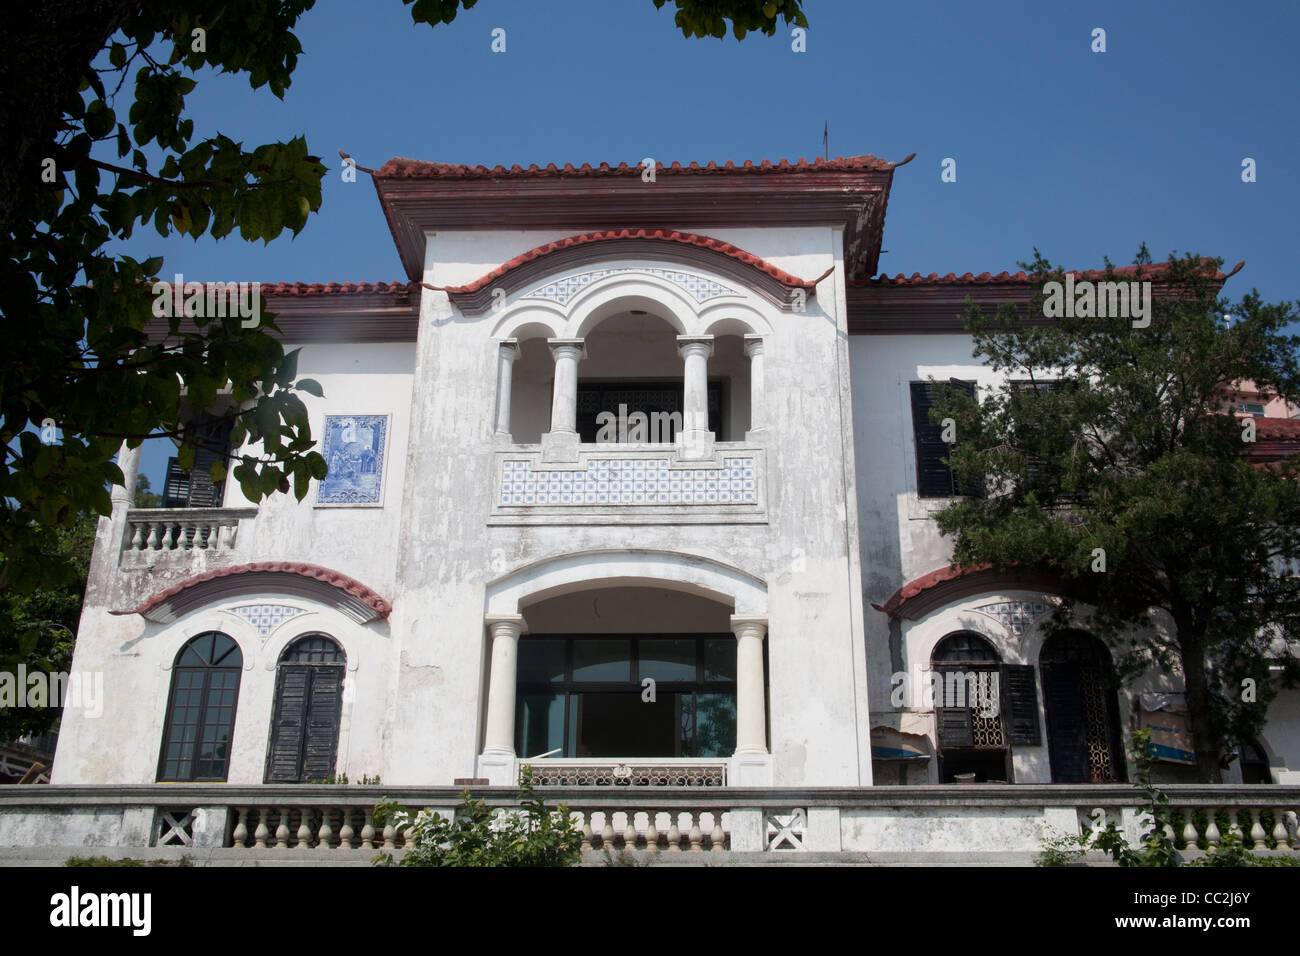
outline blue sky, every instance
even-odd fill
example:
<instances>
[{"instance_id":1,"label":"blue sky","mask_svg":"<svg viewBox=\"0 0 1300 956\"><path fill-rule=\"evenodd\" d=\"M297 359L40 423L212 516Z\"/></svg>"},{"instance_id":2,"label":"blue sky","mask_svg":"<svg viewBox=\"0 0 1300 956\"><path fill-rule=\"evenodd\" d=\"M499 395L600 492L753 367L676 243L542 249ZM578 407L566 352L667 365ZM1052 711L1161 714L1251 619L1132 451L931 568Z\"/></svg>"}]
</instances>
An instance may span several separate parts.
<instances>
[{"instance_id":1,"label":"blue sky","mask_svg":"<svg viewBox=\"0 0 1300 956\"><path fill-rule=\"evenodd\" d=\"M329 166L322 208L299 236L271 242L165 240L145 229L120 247L138 257L165 255L164 276L180 271L190 280L327 281L402 280L400 263L368 176L342 183L337 149L374 168L394 156L460 163L507 164L812 158L822 153L823 122L830 123L830 155L918 156L896 172L886 220L882 272L1011 271L1037 247L1053 261L1074 269L1128 263L1143 240L1155 258L1190 251L1248 263L1224 290L1233 299L1254 287L1269 301L1300 298L1296 267L1300 182L1295 42L1300 33L1300 3L1116 2L808 2L807 52L793 53L788 28L771 38L684 39L674 26L672 5L657 11L650 0L483 0L449 26L415 26L400 0L319 0L295 30L305 50L283 103L241 78L202 73L188 103L199 137L221 132L250 146L300 135ZM142 469L159 488L171 443L150 442ZM943 159L956 159L956 183L940 181ZM1242 159L1255 159L1257 182L1242 183ZM1106 53L1092 53L1092 30L1106 30ZM489 49L497 26L506 30L506 52Z\"/></svg>"}]
</instances>

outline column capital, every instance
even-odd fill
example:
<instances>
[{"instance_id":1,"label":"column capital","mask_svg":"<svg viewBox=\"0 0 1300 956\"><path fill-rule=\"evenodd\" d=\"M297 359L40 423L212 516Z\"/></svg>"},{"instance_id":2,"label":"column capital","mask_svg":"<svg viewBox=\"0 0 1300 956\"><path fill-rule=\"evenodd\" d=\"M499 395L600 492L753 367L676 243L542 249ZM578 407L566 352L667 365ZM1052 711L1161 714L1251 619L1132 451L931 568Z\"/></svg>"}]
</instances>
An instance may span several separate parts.
<instances>
[{"instance_id":1,"label":"column capital","mask_svg":"<svg viewBox=\"0 0 1300 956\"><path fill-rule=\"evenodd\" d=\"M757 334L745 334L743 338L746 355L752 358L753 356L763 354L764 348L764 336Z\"/></svg>"},{"instance_id":2,"label":"column capital","mask_svg":"<svg viewBox=\"0 0 1300 956\"><path fill-rule=\"evenodd\" d=\"M745 636L754 636L761 640L765 637L768 625L768 616L738 615L731 615L730 624L733 634L738 638Z\"/></svg>"},{"instance_id":3,"label":"column capital","mask_svg":"<svg viewBox=\"0 0 1300 956\"><path fill-rule=\"evenodd\" d=\"M512 360L517 357L519 350L519 343L517 338L504 338L496 340L501 356Z\"/></svg>"},{"instance_id":4,"label":"column capital","mask_svg":"<svg viewBox=\"0 0 1300 956\"><path fill-rule=\"evenodd\" d=\"M513 636L517 637L527 632L527 625L522 615L516 614L497 614L486 614L483 621L493 636L508 635L513 631Z\"/></svg>"},{"instance_id":5,"label":"column capital","mask_svg":"<svg viewBox=\"0 0 1300 956\"><path fill-rule=\"evenodd\" d=\"M585 359L587 355L584 338L548 338L547 343L551 350L554 357L558 359L565 354L566 350L571 350L580 359Z\"/></svg>"},{"instance_id":6,"label":"column capital","mask_svg":"<svg viewBox=\"0 0 1300 956\"><path fill-rule=\"evenodd\" d=\"M715 337L713 335L693 336L678 335L676 339L678 346L679 353L683 358L692 354L703 355L710 358L713 354Z\"/></svg>"}]
</instances>

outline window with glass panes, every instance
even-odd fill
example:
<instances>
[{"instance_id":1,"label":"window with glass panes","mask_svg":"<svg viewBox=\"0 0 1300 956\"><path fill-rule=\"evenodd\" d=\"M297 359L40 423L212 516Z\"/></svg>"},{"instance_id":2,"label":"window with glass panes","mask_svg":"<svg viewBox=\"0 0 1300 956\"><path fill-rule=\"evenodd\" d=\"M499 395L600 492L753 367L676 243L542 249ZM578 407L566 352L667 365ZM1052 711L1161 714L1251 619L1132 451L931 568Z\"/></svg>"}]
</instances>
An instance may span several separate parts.
<instances>
[{"instance_id":1,"label":"window with glass panes","mask_svg":"<svg viewBox=\"0 0 1300 956\"><path fill-rule=\"evenodd\" d=\"M207 632L194 638L181 649L175 661L158 775L159 781L225 781L228 772L238 691L243 663L242 654L233 639L219 632Z\"/></svg>"},{"instance_id":2,"label":"window with glass panes","mask_svg":"<svg viewBox=\"0 0 1300 956\"><path fill-rule=\"evenodd\" d=\"M735 750L736 716L736 639L728 634L641 636L584 636L528 635L519 641L516 720L516 753L526 758L557 750L562 757L729 757Z\"/></svg>"}]
</instances>

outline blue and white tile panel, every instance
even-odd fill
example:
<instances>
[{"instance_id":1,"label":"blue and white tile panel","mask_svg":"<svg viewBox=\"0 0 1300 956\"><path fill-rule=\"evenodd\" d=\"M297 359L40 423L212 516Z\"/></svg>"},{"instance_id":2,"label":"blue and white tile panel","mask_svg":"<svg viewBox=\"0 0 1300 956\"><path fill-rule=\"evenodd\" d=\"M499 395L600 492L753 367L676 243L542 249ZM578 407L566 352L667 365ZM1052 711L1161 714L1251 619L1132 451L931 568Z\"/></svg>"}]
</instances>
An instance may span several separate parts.
<instances>
[{"instance_id":1,"label":"blue and white tile panel","mask_svg":"<svg viewBox=\"0 0 1300 956\"><path fill-rule=\"evenodd\" d=\"M234 607L229 610L247 621L258 633L260 637L264 639L283 622L306 612L304 609L285 605L273 604L254 604Z\"/></svg>"},{"instance_id":2,"label":"blue and white tile panel","mask_svg":"<svg viewBox=\"0 0 1300 956\"><path fill-rule=\"evenodd\" d=\"M1023 637L1025 631L1038 617L1052 609L1051 605L1040 603L1018 602L1002 602L977 607L976 610L996 619L1011 631L1015 638L1019 639Z\"/></svg>"},{"instance_id":3,"label":"blue and white tile panel","mask_svg":"<svg viewBox=\"0 0 1300 956\"><path fill-rule=\"evenodd\" d=\"M683 271L656 268L624 267L597 270L574 274L552 281L525 294L522 298L543 298L565 306L573 296L593 282L611 275L625 273L637 273L653 275L678 286L701 303L715 297L737 294L735 290L705 276Z\"/></svg>"},{"instance_id":4,"label":"blue and white tile panel","mask_svg":"<svg viewBox=\"0 0 1300 956\"><path fill-rule=\"evenodd\" d=\"M498 500L502 506L568 505L664 505L753 504L757 502L754 457L724 458L722 468L669 468L669 459L594 459L587 461L585 470L535 471L528 460L504 460Z\"/></svg>"}]
</instances>

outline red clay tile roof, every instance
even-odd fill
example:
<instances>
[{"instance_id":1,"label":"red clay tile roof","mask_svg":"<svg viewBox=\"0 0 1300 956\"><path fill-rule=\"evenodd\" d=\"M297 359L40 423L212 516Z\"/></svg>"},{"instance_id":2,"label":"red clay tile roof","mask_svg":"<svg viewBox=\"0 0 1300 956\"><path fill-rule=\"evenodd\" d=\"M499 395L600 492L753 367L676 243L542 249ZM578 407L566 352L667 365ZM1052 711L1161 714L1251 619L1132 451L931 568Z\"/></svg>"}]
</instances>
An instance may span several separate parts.
<instances>
[{"instance_id":1,"label":"red clay tile roof","mask_svg":"<svg viewBox=\"0 0 1300 956\"><path fill-rule=\"evenodd\" d=\"M445 290L450 294L466 294L479 291L508 272L527 262L557 251L590 243L634 239L640 240L647 239L685 244L712 250L757 268L790 287L813 289L816 283L789 274L762 259L721 240L694 234L660 229L621 229L595 232L572 236L534 248L512 259L483 276L464 286L449 287Z\"/></svg>"},{"instance_id":2,"label":"red clay tile roof","mask_svg":"<svg viewBox=\"0 0 1300 956\"><path fill-rule=\"evenodd\" d=\"M431 162L394 157L373 174L376 178L417 178L442 179L581 177L641 175L641 165L599 163L596 167L585 163L577 167L571 164L521 167L517 163L509 168L499 165L493 167ZM912 157L896 163L867 155L828 159L816 158L811 163L802 158L793 163L784 159L774 163L768 160L718 163L711 161L705 164L676 162L657 164L656 173L756 173L824 171L870 171L887 172L906 162Z\"/></svg>"},{"instance_id":3,"label":"red clay tile roof","mask_svg":"<svg viewBox=\"0 0 1300 956\"><path fill-rule=\"evenodd\" d=\"M971 285L1006 283L1028 283L1035 281L1034 276L1023 271L1012 273L1004 271L997 274L983 273L975 275L968 272L961 275L932 273L925 275L914 273L909 277L901 273L894 276L882 275L869 279L849 280L849 284L866 286ZM1090 270L1070 270L1078 280L1105 280L1106 270L1094 269ZM1142 267L1144 275L1157 276L1169 267L1169 263L1153 263ZM1223 281L1244 266L1244 261L1227 274L1217 269L1213 278ZM1133 275L1139 266L1124 266L1113 269L1116 275Z\"/></svg>"},{"instance_id":4,"label":"red clay tile roof","mask_svg":"<svg viewBox=\"0 0 1300 956\"><path fill-rule=\"evenodd\" d=\"M349 282L311 283L295 282L261 283L261 292L265 295L303 296L333 294L355 294L360 293L393 294L414 291L420 287L418 283L405 281L393 282L381 282L374 283L366 282L357 283Z\"/></svg>"},{"instance_id":5,"label":"red clay tile roof","mask_svg":"<svg viewBox=\"0 0 1300 956\"><path fill-rule=\"evenodd\" d=\"M292 574L315 579L342 590L370 608L380 617L385 617L393 611L391 605L375 592L349 576L327 568L307 563L291 561L265 561L235 566L214 570L198 575L160 593L134 609L109 611L115 615L146 614L150 611L186 590L202 583L224 577L255 572L274 572Z\"/></svg>"},{"instance_id":6,"label":"red clay tile roof","mask_svg":"<svg viewBox=\"0 0 1300 956\"><path fill-rule=\"evenodd\" d=\"M958 566L940 568L907 582L882 605L872 603L873 608L893 617L905 602L938 585L975 572L989 569L992 565L984 563L967 567Z\"/></svg>"},{"instance_id":7,"label":"red clay tile roof","mask_svg":"<svg viewBox=\"0 0 1300 956\"><path fill-rule=\"evenodd\" d=\"M260 283L260 291L263 296L303 296L370 293L377 294L395 294L418 290L419 283L406 281L392 282L343 282L345 283L264 282ZM174 284L160 280L162 285L172 288ZM204 288L208 285L214 283L204 283Z\"/></svg>"}]
</instances>

